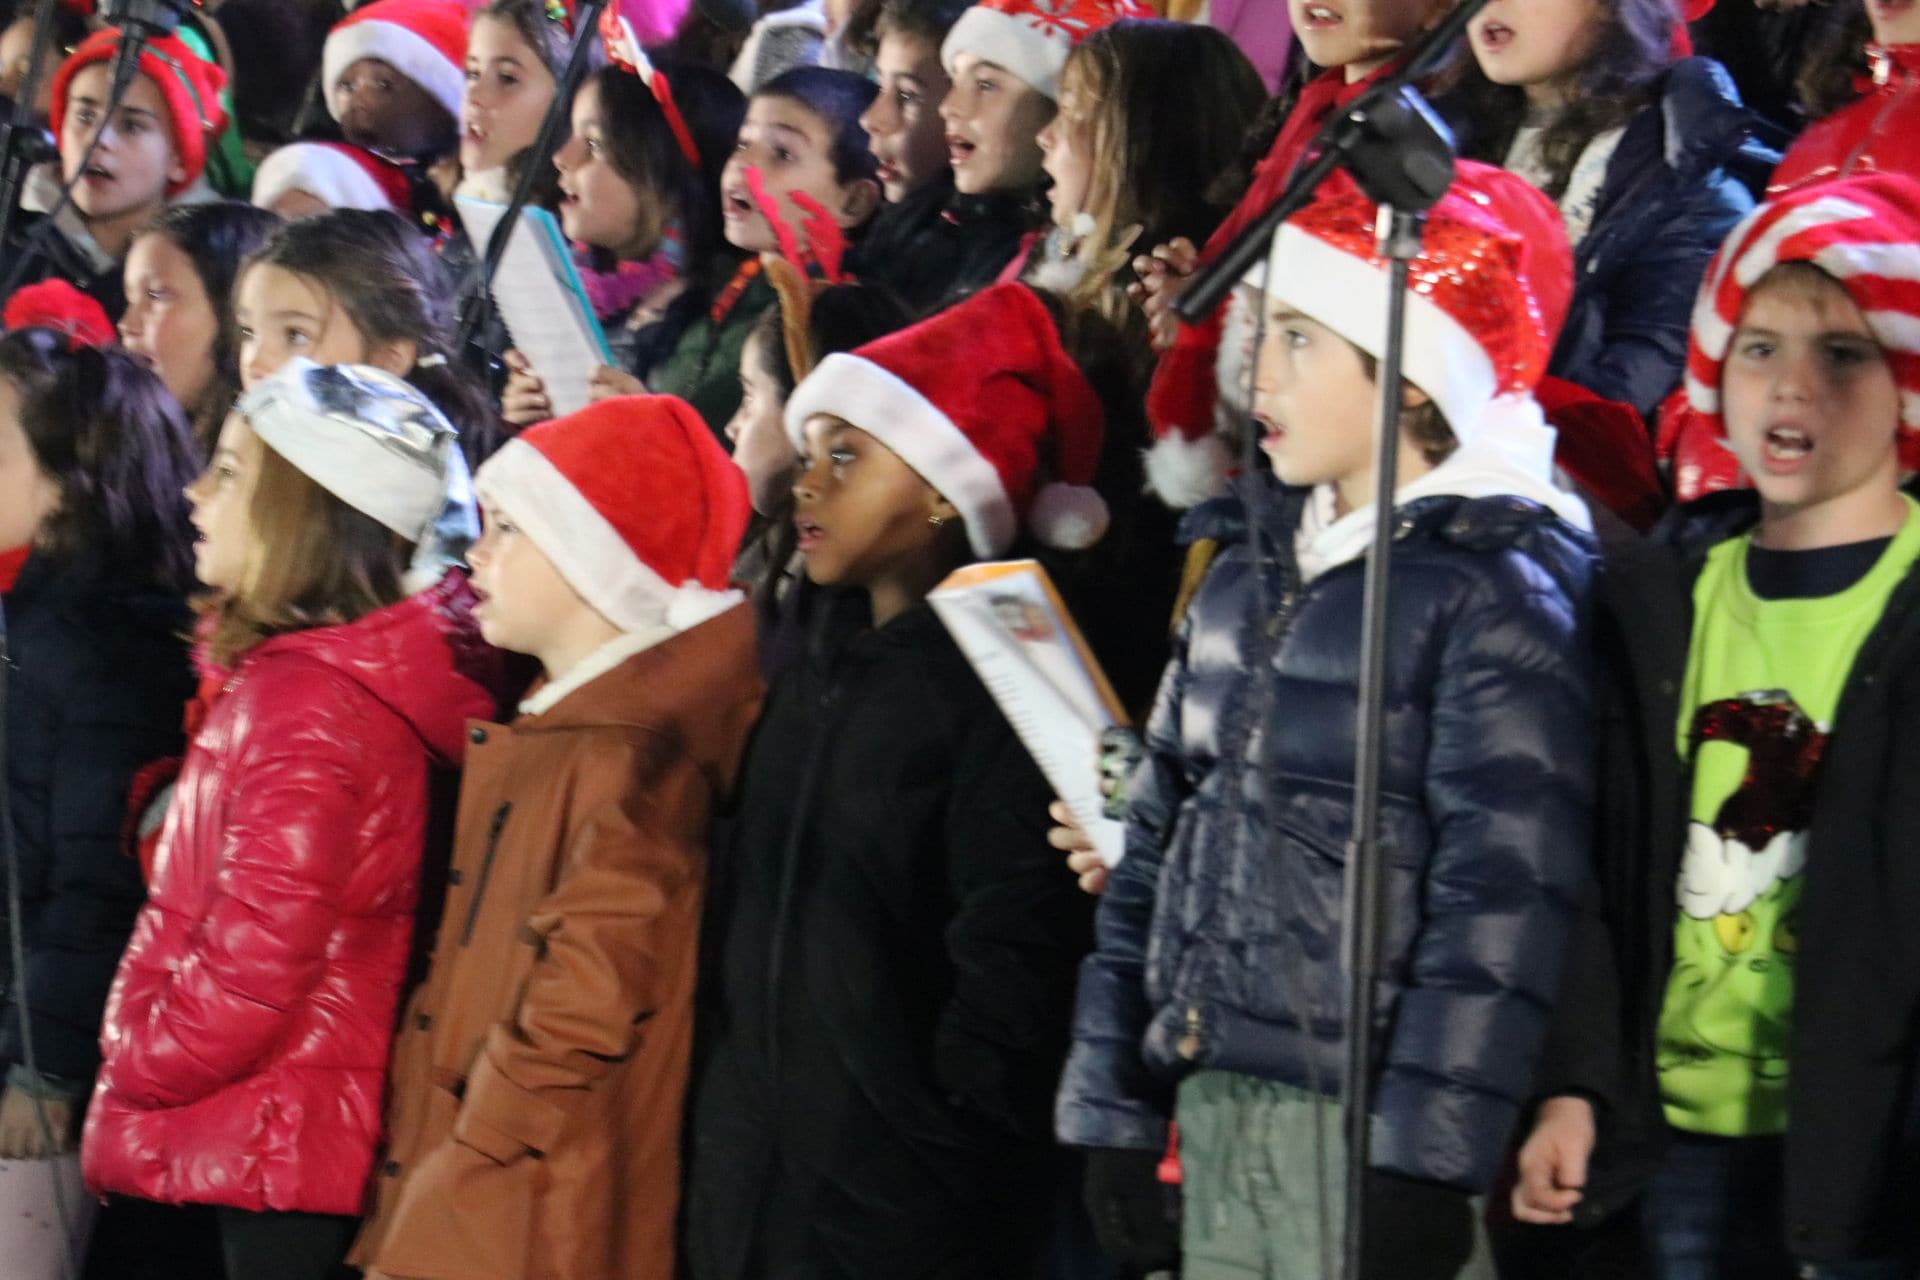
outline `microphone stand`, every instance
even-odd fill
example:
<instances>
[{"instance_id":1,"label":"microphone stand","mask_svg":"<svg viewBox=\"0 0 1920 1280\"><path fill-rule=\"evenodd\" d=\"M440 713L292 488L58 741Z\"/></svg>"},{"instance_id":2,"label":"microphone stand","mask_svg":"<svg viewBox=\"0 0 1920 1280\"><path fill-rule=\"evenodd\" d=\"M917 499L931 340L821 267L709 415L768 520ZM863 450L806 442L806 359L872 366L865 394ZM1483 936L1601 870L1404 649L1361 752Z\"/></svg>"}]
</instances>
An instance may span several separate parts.
<instances>
[{"instance_id":1,"label":"microphone stand","mask_svg":"<svg viewBox=\"0 0 1920 1280\"><path fill-rule=\"evenodd\" d=\"M1409 263L1421 253L1425 214L1445 193L1455 173L1454 138L1413 85L1445 60L1487 0L1464 0L1416 47L1402 66L1321 127L1311 159L1293 174L1281 196L1194 277L1172 310L1187 324L1211 315L1248 270L1265 259L1282 224L1306 205L1333 169L1343 167L1378 206L1377 251L1389 264L1387 331L1378 367L1374 515L1370 550L1365 567L1355 755L1354 807L1343 893L1342 963L1346 982L1346 1040L1342 1095L1346 1160L1341 1278L1361 1280L1368 1223L1365 1204L1378 1036L1375 983L1384 976L1381 954L1385 931L1384 867L1387 855L1379 834L1389 591ZM1251 528L1264 529L1263 512L1250 511ZM1263 487L1253 483L1247 489L1257 507Z\"/></svg>"},{"instance_id":2,"label":"microphone stand","mask_svg":"<svg viewBox=\"0 0 1920 1280\"><path fill-rule=\"evenodd\" d=\"M564 131L570 128L569 115L573 99L584 76L592 41L598 38L599 20L608 0L586 0L576 11L573 41L567 61L534 143L529 149L505 212L494 228L485 247L479 284L463 301L454 349L464 354L477 375L487 378L500 353L490 350L477 336L491 301L491 285L522 213L531 199L533 188L557 151Z\"/></svg>"}]
</instances>

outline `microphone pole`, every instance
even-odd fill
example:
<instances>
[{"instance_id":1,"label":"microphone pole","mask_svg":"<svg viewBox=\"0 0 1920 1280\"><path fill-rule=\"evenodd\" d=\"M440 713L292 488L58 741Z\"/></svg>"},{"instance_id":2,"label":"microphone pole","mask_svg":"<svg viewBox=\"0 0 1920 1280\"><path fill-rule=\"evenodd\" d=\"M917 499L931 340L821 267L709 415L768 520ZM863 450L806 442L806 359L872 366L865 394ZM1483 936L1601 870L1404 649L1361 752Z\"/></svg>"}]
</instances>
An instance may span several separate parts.
<instances>
[{"instance_id":1,"label":"microphone pole","mask_svg":"<svg viewBox=\"0 0 1920 1280\"><path fill-rule=\"evenodd\" d=\"M534 187L558 151L563 132L570 128L569 115L572 101L585 74L591 42L597 39L600 17L609 0L586 0L576 11L573 44L536 138L528 152L503 216L494 228L485 247L479 284L463 301L454 350L464 353L480 376L486 377L499 353L488 349L476 338L491 300L491 285L522 212L530 201Z\"/></svg>"},{"instance_id":2,"label":"microphone pole","mask_svg":"<svg viewBox=\"0 0 1920 1280\"><path fill-rule=\"evenodd\" d=\"M27 171L45 157L45 148L32 146L41 136L40 127L29 119L38 100L41 85L48 71L53 18L58 0L35 0L27 72L9 117L0 127L0 249L7 245Z\"/></svg>"}]
</instances>

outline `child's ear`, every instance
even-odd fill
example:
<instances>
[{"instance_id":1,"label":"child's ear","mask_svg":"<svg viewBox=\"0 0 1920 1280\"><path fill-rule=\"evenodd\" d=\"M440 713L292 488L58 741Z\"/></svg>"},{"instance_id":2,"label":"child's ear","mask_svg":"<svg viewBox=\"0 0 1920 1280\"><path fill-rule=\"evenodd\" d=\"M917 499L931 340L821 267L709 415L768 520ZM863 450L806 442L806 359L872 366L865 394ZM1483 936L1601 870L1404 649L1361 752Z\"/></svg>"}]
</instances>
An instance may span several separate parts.
<instances>
[{"instance_id":1,"label":"child's ear","mask_svg":"<svg viewBox=\"0 0 1920 1280\"><path fill-rule=\"evenodd\" d=\"M1402 400L1403 408L1410 409L1421 407L1431 403L1431 397L1412 383L1403 379L1402 384Z\"/></svg>"},{"instance_id":2,"label":"child's ear","mask_svg":"<svg viewBox=\"0 0 1920 1280\"><path fill-rule=\"evenodd\" d=\"M842 199L837 222L844 231L863 225L874 214L883 198L882 188L876 180L862 179L842 187Z\"/></svg>"},{"instance_id":3,"label":"child's ear","mask_svg":"<svg viewBox=\"0 0 1920 1280\"><path fill-rule=\"evenodd\" d=\"M405 380L413 370L418 358L418 346L413 340L404 338L392 341L369 351L367 361L371 365Z\"/></svg>"},{"instance_id":4,"label":"child's ear","mask_svg":"<svg viewBox=\"0 0 1920 1280\"><path fill-rule=\"evenodd\" d=\"M170 188L184 185L188 180L188 175L184 164L179 155L178 151L170 148L169 153L169 167L167 171L167 181Z\"/></svg>"},{"instance_id":5,"label":"child's ear","mask_svg":"<svg viewBox=\"0 0 1920 1280\"><path fill-rule=\"evenodd\" d=\"M958 508L936 491L929 490L930 495L929 512L929 523L938 526L963 524Z\"/></svg>"}]
</instances>

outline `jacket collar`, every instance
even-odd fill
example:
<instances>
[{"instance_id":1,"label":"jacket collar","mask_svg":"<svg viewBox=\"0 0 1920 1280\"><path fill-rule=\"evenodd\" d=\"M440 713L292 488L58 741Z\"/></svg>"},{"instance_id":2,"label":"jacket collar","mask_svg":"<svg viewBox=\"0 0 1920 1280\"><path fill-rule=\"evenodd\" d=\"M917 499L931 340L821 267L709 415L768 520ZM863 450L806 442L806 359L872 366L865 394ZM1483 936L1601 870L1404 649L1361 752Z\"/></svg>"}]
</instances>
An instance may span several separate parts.
<instances>
[{"instance_id":1,"label":"jacket collar","mask_svg":"<svg viewBox=\"0 0 1920 1280\"><path fill-rule=\"evenodd\" d=\"M582 662L581 668L604 661L605 665L577 683L563 676L567 689L537 714L523 714L512 726L519 733L617 725L646 726L697 714L699 701L710 699L714 685L730 677L745 681L754 679L752 638L754 630L751 606L743 602L710 620L636 650L629 647L638 640L632 634L621 636ZM539 689L521 707L540 700Z\"/></svg>"},{"instance_id":2,"label":"jacket collar","mask_svg":"<svg viewBox=\"0 0 1920 1280\"><path fill-rule=\"evenodd\" d=\"M1911 79L1920 72L1920 44L1884 45L1869 42L1865 48L1868 61L1868 77L1866 83L1861 86L1863 90Z\"/></svg>"},{"instance_id":3,"label":"jacket collar","mask_svg":"<svg viewBox=\"0 0 1920 1280\"><path fill-rule=\"evenodd\" d=\"M1727 70L1718 62L1704 58L1686 58L1677 62L1667 71L1660 98L1660 117L1664 133L1663 157L1668 167L1683 179L1691 182L1726 164L1751 134L1751 119Z\"/></svg>"}]
</instances>

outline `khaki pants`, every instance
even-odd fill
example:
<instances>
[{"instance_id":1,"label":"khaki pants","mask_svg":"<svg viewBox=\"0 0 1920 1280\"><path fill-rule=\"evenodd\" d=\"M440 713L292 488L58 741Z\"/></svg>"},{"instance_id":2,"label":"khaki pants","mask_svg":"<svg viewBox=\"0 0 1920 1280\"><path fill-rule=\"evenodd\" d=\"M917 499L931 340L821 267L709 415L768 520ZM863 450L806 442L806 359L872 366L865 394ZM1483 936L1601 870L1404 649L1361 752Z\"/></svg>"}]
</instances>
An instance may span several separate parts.
<instances>
[{"instance_id":1,"label":"khaki pants","mask_svg":"<svg viewBox=\"0 0 1920 1280\"><path fill-rule=\"evenodd\" d=\"M1344 1146L1340 1103L1285 1084L1222 1072L1198 1072L1179 1086L1177 1109L1183 1177L1183 1280L1334 1280L1339 1275L1344 1204ZM1477 1211L1475 1253L1457 1280L1493 1280L1491 1253ZM1316 1166L1326 1174L1316 1190ZM1316 1140L1325 1159L1316 1161Z\"/></svg>"}]
</instances>

